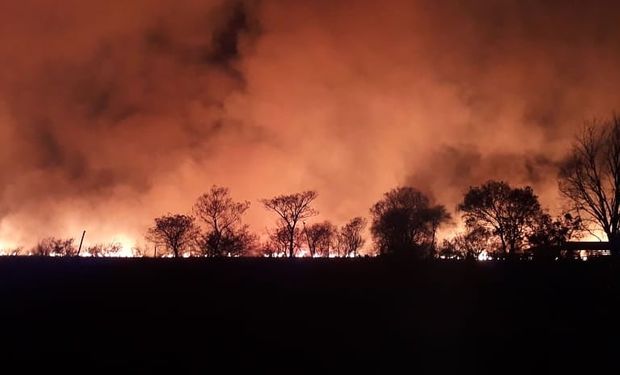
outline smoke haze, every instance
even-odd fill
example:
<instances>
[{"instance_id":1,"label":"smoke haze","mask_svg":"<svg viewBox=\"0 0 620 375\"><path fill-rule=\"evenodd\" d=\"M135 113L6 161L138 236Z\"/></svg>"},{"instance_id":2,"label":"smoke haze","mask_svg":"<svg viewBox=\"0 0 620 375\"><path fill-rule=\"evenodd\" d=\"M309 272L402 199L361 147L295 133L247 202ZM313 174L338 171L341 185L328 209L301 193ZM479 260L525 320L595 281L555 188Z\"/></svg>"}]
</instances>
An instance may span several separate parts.
<instances>
[{"instance_id":1,"label":"smoke haze","mask_svg":"<svg viewBox=\"0 0 620 375\"><path fill-rule=\"evenodd\" d=\"M367 216L369 207L386 191L400 184L412 184L452 210L468 186L493 178L534 186L544 205L554 210L562 205L557 193L556 167L584 120L608 116L620 107L620 30L617 26L620 3L609 1L354 1L197 1L136 0L130 1L26 0L0 3L0 242L29 244L46 235L77 236L86 228L89 241L141 239L152 218L167 212L188 212L197 196L214 184L230 187L233 198L253 201L246 220L259 234L275 220L256 200L282 193L317 189L319 220L330 219L339 224L354 216Z\"/></svg>"}]
</instances>

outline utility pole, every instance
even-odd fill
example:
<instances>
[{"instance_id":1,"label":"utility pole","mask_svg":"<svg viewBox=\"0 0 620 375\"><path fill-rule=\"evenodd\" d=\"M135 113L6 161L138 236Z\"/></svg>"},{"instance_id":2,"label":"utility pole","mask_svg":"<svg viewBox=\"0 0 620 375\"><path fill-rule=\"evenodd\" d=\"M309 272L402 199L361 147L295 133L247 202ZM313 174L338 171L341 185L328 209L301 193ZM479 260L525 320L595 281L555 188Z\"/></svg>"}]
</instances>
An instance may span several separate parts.
<instances>
[{"instance_id":1,"label":"utility pole","mask_svg":"<svg viewBox=\"0 0 620 375\"><path fill-rule=\"evenodd\" d=\"M82 235L81 238L77 254L77 256L79 256L81 251L82 246L86 231L84 230Z\"/></svg>"}]
</instances>

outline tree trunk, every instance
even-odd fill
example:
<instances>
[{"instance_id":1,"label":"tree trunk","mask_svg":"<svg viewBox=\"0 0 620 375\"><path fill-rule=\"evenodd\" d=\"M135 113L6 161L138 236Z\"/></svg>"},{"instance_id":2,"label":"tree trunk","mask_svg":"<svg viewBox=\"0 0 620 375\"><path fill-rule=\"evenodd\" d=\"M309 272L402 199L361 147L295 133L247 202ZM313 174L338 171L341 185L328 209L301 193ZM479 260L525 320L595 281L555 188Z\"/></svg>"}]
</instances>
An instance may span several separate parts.
<instances>
[{"instance_id":1,"label":"tree trunk","mask_svg":"<svg viewBox=\"0 0 620 375\"><path fill-rule=\"evenodd\" d=\"M290 236L289 241L289 258L291 258L295 255L293 254L294 250L294 227L293 230Z\"/></svg>"},{"instance_id":2,"label":"tree trunk","mask_svg":"<svg viewBox=\"0 0 620 375\"><path fill-rule=\"evenodd\" d=\"M507 258L508 253L505 239L504 239L503 235L500 235L501 242L502 246L502 252L505 258Z\"/></svg>"},{"instance_id":3,"label":"tree trunk","mask_svg":"<svg viewBox=\"0 0 620 375\"><path fill-rule=\"evenodd\" d=\"M511 240L508 247L509 249L507 256L507 259L513 260L517 259L516 248L516 244Z\"/></svg>"},{"instance_id":4,"label":"tree trunk","mask_svg":"<svg viewBox=\"0 0 620 375\"><path fill-rule=\"evenodd\" d=\"M620 233L611 233L607 235L609 240L611 256L618 257L620 256Z\"/></svg>"},{"instance_id":5,"label":"tree trunk","mask_svg":"<svg viewBox=\"0 0 620 375\"><path fill-rule=\"evenodd\" d=\"M221 235L220 233L216 231L215 234L216 237L214 249L213 248L215 257L222 256L220 249L220 241Z\"/></svg>"}]
</instances>

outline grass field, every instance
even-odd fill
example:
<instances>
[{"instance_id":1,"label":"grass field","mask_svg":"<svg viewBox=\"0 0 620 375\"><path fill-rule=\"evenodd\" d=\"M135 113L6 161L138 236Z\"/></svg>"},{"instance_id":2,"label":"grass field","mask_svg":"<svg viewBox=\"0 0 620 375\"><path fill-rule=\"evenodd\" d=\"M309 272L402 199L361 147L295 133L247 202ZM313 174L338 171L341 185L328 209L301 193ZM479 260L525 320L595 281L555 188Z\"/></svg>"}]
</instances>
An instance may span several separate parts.
<instances>
[{"instance_id":1,"label":"grass field","mask_svg":"<svg viewBox=\"0 0 620 375\"><path fill-rule=\"evenodd\" d=\"M220 369L221 364L230 369L280 369L293 373L322 371L337 372L360 369L383 373L408 371L462 373L472 370L531 373L539 369L557 371L581 369L590 374L617 365L615 357L619 352L620 265L609 258L594 262L513 263L432 261L419 263L405 259L121 259L0 257L0 293L4 360L23 358L22 365L27 367L38 362L77 367L88 373L91 367L148 372L156 369L179 373Z\"/></svg>"}]
</instances>

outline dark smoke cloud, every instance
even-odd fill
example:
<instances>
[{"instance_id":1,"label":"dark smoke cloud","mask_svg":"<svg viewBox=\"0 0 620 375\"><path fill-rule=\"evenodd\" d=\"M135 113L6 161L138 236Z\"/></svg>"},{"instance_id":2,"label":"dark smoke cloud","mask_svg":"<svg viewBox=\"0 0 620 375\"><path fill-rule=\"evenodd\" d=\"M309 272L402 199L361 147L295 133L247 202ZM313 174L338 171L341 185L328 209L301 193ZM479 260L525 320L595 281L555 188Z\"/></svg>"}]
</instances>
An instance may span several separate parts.
<instances>
[{"instance_id":1,"label":"dark smoke cloud","mask_svg":"<svg viewBox=\"0 0 620 375\"><path fill-rule=\"evenodd\" d=\"M176 1L152 0L95 2L71 0L27 0L0 3L0 241L30 243L37 237L53 233L76 236L85 227L91 240L140 237L153 216L169 211L188 211L197 195L214 183L230 186L235 197L255 201L247 219L258 232L273 221L256 203L257 198L304 189L317 189L321 194L317 205L323 216L339 222L362 213L387 190L398 184L416 184L452 209L467 186L498 177L515 184L532 184L548 207L560 207L555 184L555 165L563 156L582 120L606 116L619 107L620 32L617 27L618 2L593 1L342 1Z\"/></svg>"},{"instance_id":2,"label":"dark smoke cloud","mask_svg":"<svg viewBox=\"0 0 620 375\"><path fill-rule=\"evenodd\" d=\"M557 174L559 162L549 159L544 153L534 154L509 153L497 152L484 155L475 145L457 145L442 147L429 155L424 166L419 168L406 180L408 184L419 188L437 201L447 203L449 209L454 210L457 204L470 186L482 184L490 179L507 181L515 185L530 185L538 192L546 192L555 189L556 183L554 178Z\"/></svg>"},{"instance_id":3,"label":"dark smoke cloud","mask_svg":"<svg viewBox=\"0 0 620 375\"><path fill-rule=\"evenodd\" d=\"M79 226L92 227L96 233L100 225L109 225L121 232L127 221L132 222L132 216L145 219L139 209L154 187L171 178L166 175L177 169L188 157L201 158L208 157L210 145L220 136L224 116L222 108L228 95L243 88L243 77L237 69L241 39L253 38L252 21L245 13L250 7L238 2L186 2L176 5L165 1L111 2L105 5L85 2L28 1L2 5L0 92L2 107L3 149L0 210L4 215L3 223L24 240L51 231L74 233Z\"/></svg>"}]
</instances>

